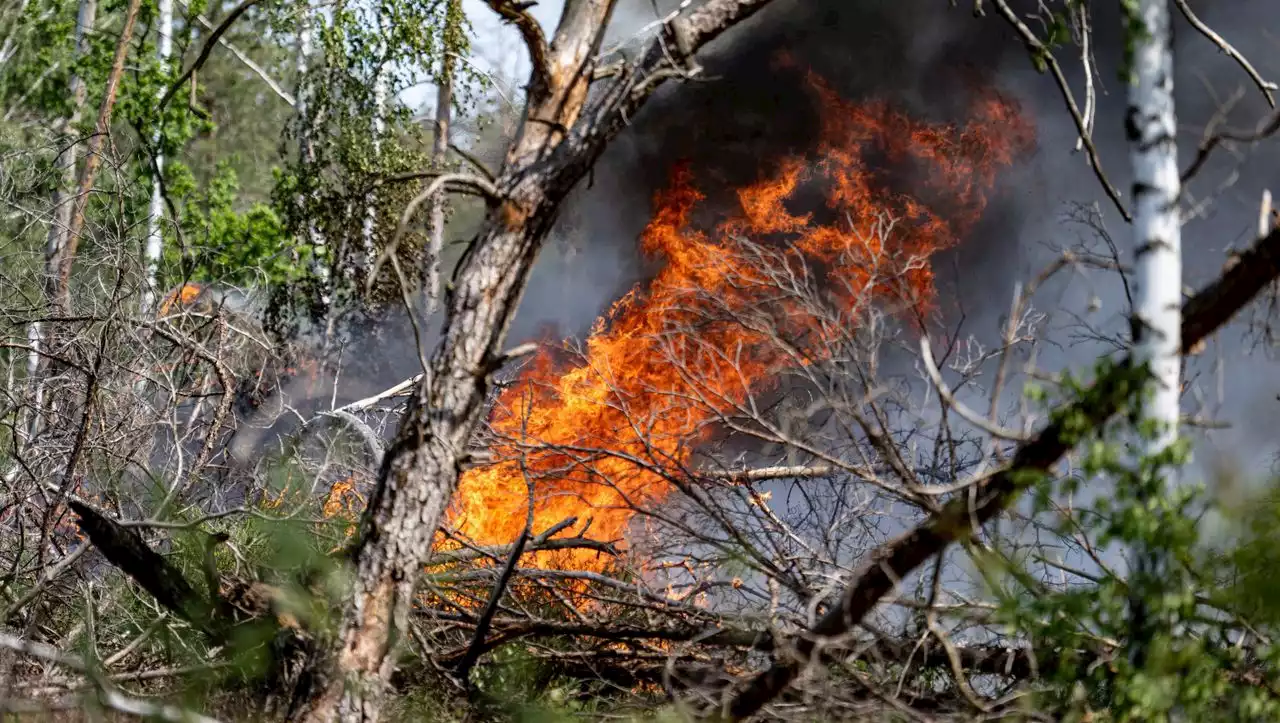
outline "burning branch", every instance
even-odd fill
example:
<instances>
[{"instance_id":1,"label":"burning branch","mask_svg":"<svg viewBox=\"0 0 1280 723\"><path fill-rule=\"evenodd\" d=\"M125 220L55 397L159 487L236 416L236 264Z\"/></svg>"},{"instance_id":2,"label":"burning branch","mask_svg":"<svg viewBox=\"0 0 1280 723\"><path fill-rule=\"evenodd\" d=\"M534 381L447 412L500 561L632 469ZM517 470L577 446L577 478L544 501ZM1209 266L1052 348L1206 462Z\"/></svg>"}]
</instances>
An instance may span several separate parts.
<instances>
[{"instance_id":1,"label":"burning branch","mask_svg":"<svg viewBox=\"0 0 1280 723\"><path fill-rule=\"evenodd\" d=\"M719 717L736 722L754 714L785 690L814 656L823 642L848 635L900 580L957 541L977 533L977 528L1006 510L1031 481L1042 478L1073 447L1082 430L1100 427L1128 403L1141 385L1128 357L1096 381L1090 393L1058 412L1053 421L1029 441L1019 446L1009 465L980 482L972 492L949 502L941 511L919 527L868 554L869 562L845 589L837 602L817 623L792 643L791 649L727 701ZM1280 274L1280 231L1274 231L1248 250L1237 264L1187 302L1183 308L1182 352L1215 332Z\"/></svg>"}]
</instances>

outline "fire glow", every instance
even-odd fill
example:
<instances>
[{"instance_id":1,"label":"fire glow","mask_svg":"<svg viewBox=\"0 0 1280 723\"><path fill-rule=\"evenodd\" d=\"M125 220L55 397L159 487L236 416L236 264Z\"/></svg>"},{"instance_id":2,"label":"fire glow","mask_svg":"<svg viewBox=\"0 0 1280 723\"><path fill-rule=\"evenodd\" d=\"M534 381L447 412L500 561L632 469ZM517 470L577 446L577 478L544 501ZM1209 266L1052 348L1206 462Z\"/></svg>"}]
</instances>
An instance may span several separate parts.
<instances>
[{"instance_id":1,"label":"fire glow","mask_svg":"<svg viewBox=\"0 0 1280 723\"><path fill-rule=\"evenodd\" d=\"M529 478L535 491L533 535L575 516L579 522L560 535L580 534L599 541L622 540L636 508L658 503L672 491L672 479L689 479L692 454L720 420L786 369L820 360L837 329L776 290L779 265L811 278L816 276L845 321L858 318L859 304L906 304L921 313L934 301L934 280L928 257L957 243L981 216L998 173L1030 146L1033 132L1014 104L990 92L978 92L963 126L916 121L879 102L858 105L844 100L811 73L809 83L821 114L822 130L812 158L787 158L773 174L737 192L739 209L709 232L693 228L692 218L703 199L686 168L677 169L669 187L656 196L654 215L641 236L643 253L665 264L652 280L615 303L568 362L564 351L546 349L500 394L490 420L498 463L464 473L448 517L455 532L481 545L509 544L525 529ZM592 550L562 550L528 554L525 564L556 569L601 570L608 562ZM892 191L881 169L909 167L926 172L913 197ZM791 213L798 190L821 188L826 208L814 214ZM878 233L891 218L892 234ZM774 255L761 259L762 246Z\"/></svg>"}]
</instances>

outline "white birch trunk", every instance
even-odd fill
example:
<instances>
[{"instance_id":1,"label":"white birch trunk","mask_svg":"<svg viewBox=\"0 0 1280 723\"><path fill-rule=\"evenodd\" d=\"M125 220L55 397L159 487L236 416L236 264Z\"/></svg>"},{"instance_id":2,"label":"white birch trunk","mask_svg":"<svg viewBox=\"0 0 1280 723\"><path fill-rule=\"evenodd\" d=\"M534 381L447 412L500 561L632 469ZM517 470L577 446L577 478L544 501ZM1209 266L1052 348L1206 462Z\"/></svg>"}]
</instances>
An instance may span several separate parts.
<instances>
[{"instance_id":1,"label":"white birch trunk","mask_svg":"<svg viewBox=\"0 0 1280 723\"><path fill-rule=\"evenodd\" d=\"M296 95L296 110L303 123L299 139L299 149L303 163L308 164L314 160L314 151L311 138L310 101L311 95L306 77L313 51L315 24L318 19L318 13L313 3L307 0L299 30L296 65L298 76L298 87ZM326 246L324 238L311 222L307 222L306 231L307 239L313 250L312 271L322 288L322 304L327 308L330 302L329 293L330 283L328 266L325 259Z\"/></svg>"},{"instance_id":2,"label":"white birch trunk","mask_svg":"<svg viewBox=\"0 0 1280 723\"><path fill-rule=\"evenodd\" d=\"M375 157L381 154L382 140L386 127L386 109L388 101L390 80L388 74L379 70L373 78L374 88L374 112L372 120L372 144ZM375 236L377 215L376 194L371 194L368 200L362 231L362 254L360 262L364 271L370 271L376 256L376 241ZM380 12L374 19L382 35L382 19ZM356 269L353 264L350 270L351 277L357 277ZM385 44L380 41L378 50L385 51Z\"/></svg>"},{"instance_id":3,"label":"white birch trunk","mask_svg":"<svg viewBox=\"0 0 1280 723\"><path fill-rule=\"evenodd\" d=\"M1140 0L1139 19L1145 26L1145 32L1137 36L1134 59L1135 82L1130 86L1127 124L1134 181L1133 229L1136 249L1135 356L1139 362L1149 363L1157 385L1144 416L1162 423L1165 428L1149 448L1150 453L1160 451L1176 440L1180 390L1180 338L1182 274L1180 252L1180 178L1177 160L1175 109L1173 91L1173 57L1167 0Z\"/></svg>"},{"instance_id":4,"label":"white birch trunk","mask_svg":"<svg viewBox=\"0 0 1280 723\"><path fill-rule=\"evenodd\" d=\"M47 282L51 290L56 283L58 259L66 242L73 207L76 182L76 170L79 142L72 142L60 153L54 164L62 178L54 193L52 221L47 235L46 254L46 268ZM88 51L88 32L96 20L97 0L81 0L78 9L75 30L75 51L77 60ZM88 92L83 79L77 72L70 79L70 90L73 102L70 116L63 120L60 132L74 134Z\"/></svg>"},{"instance_id":5,"label":"white birch trunk","mask_svg":"<svg viewBox=\"0 0 1280 723\"><path fill-rule=\"evenodd\" d=\"M445 219L445 205L444 194L435 194L430 202L428 222L428 252L426 258L426 267L423 271L426 302L425 313L431 316L437 309L440 301L441 287L440 281ZM442 71L438 86L435 120L435 135L432 154L432 164L435 169L441 170L446 160L450 139L450 128L453 93L453 59L446 53L442 59Z\"/></svg>"},{"instance_id":6,"label":"white birch trunk","mask_svg":"<svg viewBox=\"0 0 1280 723\"><path fill-rule=\"evenodd\" d=\"M165 158L162 150L157 152L155 163L155 173L149 210L147 236L144 253L145 271L144 289L141 307L144 316L153 312L157 294L158 271L163 249L161 225L163 219L161 175L163 171ZM158 15L158 39L157 56L162 73L167 73L172 52L173 0L159 0ZM153 140L158 145L161 140L161 132L157 129ZM165 88L159 90L159 97L164 96Z\"/></svg>"},{"instance_id":7,"label":"white birch trunk","mask_svg":"<svg viewBox=\"0 0 1280 723\"><path fill-rule=\"evenodd\" d=\"M67 240L71 217L75 201L76 171L79 142L72 142L54 159L59 181L53 195L51 219L47 235L44 265L44 283L46 295L50 303L56 298L60 259ZM27 360L27 379L36 381L31 405L35 413L30 422L29 434L32 439L39 434L44 412L44 381L40 372L42 353L45 342L44 330L40 322L34 322L28 326L27 335L30 348ZM77 60L88 51L88 33L96 21L97 0L79 0L75 30L75 52ZM83 78L77 73L70 78L69 88L72 98L72 113L63 120L58 132L74 134L87 96L87 89Z\"/></svg>"},{"instance_id":8,"label":"white birch trunk","mask_svg":"<svg viewBox=\"0 0 1280 723\"><path fill-rule=\"evenodd\" d=\"M1148 455L1160 453L1177 440L1179 414L1182 277L1180 250L1180 174L1177 162L1171 19L1167 0L1139 0L1129 32L1134 49L1127 127L1133 176L1133 225L1136 254L1134 316L1134 359L1149 366L1155 380L1141 418L1159 423L1161 430L1143 449ZM1152 631L1138 580L1163 580L1163 555L1157 550L1141 550L1135 558L1135 596L1131 604L1132 624L1131 661L1142 666ZM1170 489L1175 483L1173 470L1165 469L1164 485Z\"/></svg>"}]
</instances>

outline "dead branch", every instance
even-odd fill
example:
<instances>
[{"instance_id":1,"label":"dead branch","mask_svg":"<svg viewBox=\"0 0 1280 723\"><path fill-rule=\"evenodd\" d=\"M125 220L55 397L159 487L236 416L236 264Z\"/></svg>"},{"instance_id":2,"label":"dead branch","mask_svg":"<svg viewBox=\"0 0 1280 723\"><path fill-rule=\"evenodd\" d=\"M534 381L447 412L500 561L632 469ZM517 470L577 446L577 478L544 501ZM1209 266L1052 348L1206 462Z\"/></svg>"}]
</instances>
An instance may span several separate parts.
<instances>
[{"instance_id":1,"label":"dead branch","mask_svg":"<svg viewBox=\"0 0 1280 723\"><path fill-rule=\"evenodd\" d=\"M550 53L545 35L541 27L528 11L529 6L537 3L519 2L512 0L486 0L486 4L506 22L517 28L529 53L532 67L531 85L545 85L550 81L551 73L549 57Z\"/></svg>"},{"instance_id":2,"label":"dead branch","mask_svg":"<svg viewBox=\"0 0 1280 723\"><path fill-rule=\"evenodd\" d=\"M110 563L133 580L164 607L203 632L213 633L213 606L208 599L196 592L180 570L167 559L152 550L137 532L122 526L90 506L72 499L68 504L79 518L78 525L92 543Z\"/></svg>"},{"instance_id":3,"label":"dead branch","mask_svg":"<svg viewBox=\"0 0 1280 723\"><path fill-rule=\"evenodd\" d=\"M839 600L811 629L794 641L792 652L777 660L729 699L717 717L735 722L753 715L789 686L825 640L845 636L907 575L957 541L975 533L974 525L982 525L1004 511L1027 485L1027 481L1046 474L1074 445L1082 429L1098 429L1127 403L1141 386L1142 377L1127 357L1112 370L1095 381L1090 393L1061 410L1032 440L1019 446L1008 466L979 483L972 494L953 500L924 524L869 553L869 562L845 589ZM1280 231L1274 231L1242 255L1242 261L1183 305L1182 352L1214 333L1280 274Z\"/></svg>"},{"instance_id":4,"label":"dead branch","mask_svg":"<svg viewBox=\"0 0 1280 723\"><path fill-rule=\"evenodd\" d=\"M296 107L296 99L266 72L264 68L249 57L240 49L225 39L219 36L217 41L252 72L256 75L282 100L291 107ZM217 28L203 14L198 14L194 17L198 23L207 30L216 32ZM184 7L188 6L183 2Z\"/></svg>"},{"instance_id":5,"label":"dead branch","mask_svg":"<svg viewBox=\"0 0 1280 723\"><path fill-rule=\"evenodd\" d=\"M1092 135L1085 118L1080 111L1065 75L1051 51L1017 15L1005 0L993 0L1001 15L1015 30L1034 59L1040 58L1049 69L1077 128L1080 140L1084 145L1092 168L1100 183L1122 217L1127 221L1131 221L1131 214L1124 205L1119 192L1110 182L1104 171L1099 153L1092 139Z\"/></svg>"},{"instance_id":6,"label":"dead branch","mask_svg":"<svg viewBox=\"0 0 1280 723\"><path fill-rule=\"evenodd\" d=\"M934 359L928 337L922 335L920 343L922 362L931 381L946 405L952 409L966 421L994 437L1005 440L1026 441L1027 437L1018 431L1006 428L991 420L984 417L957 400L943 379Z\"/></svg>"},{"instance_id":7,"label":"dead branch","mask_svg":"<svg viewBox=\"0 0 1280 723\"><path fill-rule=\"evenodd\" d=\"M410 200L403 212L393 236L371 268L368 284L372 286L383 264L395 254L401 241L419 206L450 186L466 190L479 191L488 202L495 203L501 200L500 195L494 183L474 175L463 173L440 173L432 172L426 175L435 177L423 191Z\"/></svg>"},{"instance_id":8,"label":"dead branch","mask_svg":"<svg viewBox=\"0 0 1280 723\"><path fill-rule=\"evenodd\" d=\"M1174 0L1179 10L1191 25L1202 35L1219 47L1223 53L1235 60L1260 90L1271 107L1275 107L1273 92L1280 88L1276 83L1264 80L1258 72L1246 58L1221 36L1196 16L1192 10L1187 0Z\"/></svg>"},{"instance_id":9,"label":"dead branch","mask_svg":"<svg viewBox=\"0 0 1280 723\"><path fill-rule=\"evenodd\" d=\"M1182 173L1181 180L1184 184L1195 176L1205 164L1215 149L1224 142L1255 143L1271 136L1280 131L1280 112L1276 112L1260 124L1254 132L1243 132L1226 130L1213 134L1202 142L1197 150L1196 156L1186 170Z\"/></svg>"},{"instance_id":10,"label":"dead branch","mask_svg":"<svg viewBox=\"0 0 1280 723\"><path fill-rule=\"evenodd\" d=\"M99 702L113 710L130 715L180 723L220 723L215 719L172 706L155 703L126 696L114 689L108 680L78 657L65 653L52 645L26 640L0 631L0 647L47 661L86 675L95 685Z\"/></svg>"},{"instance_id":11,"label":"dead branch","mask_svg":"<svg viewBox=\"0 0 1280 723\"><path fill-rule=\"evenodd\" d=\"M815 478L831 476L837 472L836 468L832 465L792 465L790 466L775 466L738 470L727 470L705 469L698 472L698 476L708 479L736 483L766 481L778 479L801 478Z\"/></svg>"}]
</instances>

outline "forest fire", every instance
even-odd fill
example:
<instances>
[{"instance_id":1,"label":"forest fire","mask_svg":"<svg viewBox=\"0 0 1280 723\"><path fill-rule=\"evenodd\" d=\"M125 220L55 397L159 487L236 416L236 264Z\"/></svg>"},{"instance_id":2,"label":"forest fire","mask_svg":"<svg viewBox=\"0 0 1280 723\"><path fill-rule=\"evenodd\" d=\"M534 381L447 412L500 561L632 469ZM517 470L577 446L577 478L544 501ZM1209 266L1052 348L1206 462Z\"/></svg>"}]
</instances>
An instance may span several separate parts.
<instances>
[{"instance_id":1,"label":"forest fire","mask_svg":"<svg viewBox=\"0 0 1280 723\"><path fill-rule=\"evenodd\" d=\"M599 320L580 352L544 350L516 381L503 390L491 418L499 463L465 473L449 515L454 530L479 544L505 544L517 538L526 525L529 479L535 494L533 535L575 516L579 522L562 533L611 542L622 538L636 509L662 500L672 489L672 481L697 477L688 467L694 451L721 417L767 386L780 371L822 358L831 324L777 293L780 275L819 284L848 321L870 302L925 312L935 295L929 255L956 244L981 216L998 172L1031 144L1032 130L1015 105L991 92L978 92L965 125L951 126L913 120L878 102L858 105L842 99L812 75L808 80L821 112L822 131L811 157L787 159L769 176L737 192L739 209L708 231L694 229L694 216L704 199L686 168L677 169L669 188L657 195L654 214L642 236L642 251L665 264L647 285L630 292ZM531 553L526 564L557 569L600 570L607 562L592 550ZM912 173L912 196L899 193L889 170ZM821 191L824 203L809 214L792 211L815 192Z\"/></svg>"}]
</instances>

